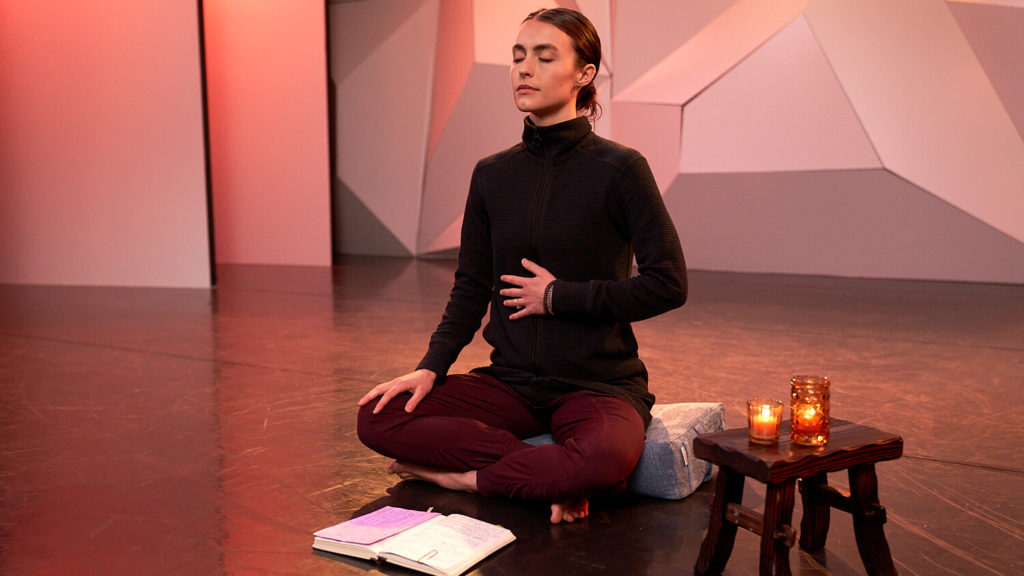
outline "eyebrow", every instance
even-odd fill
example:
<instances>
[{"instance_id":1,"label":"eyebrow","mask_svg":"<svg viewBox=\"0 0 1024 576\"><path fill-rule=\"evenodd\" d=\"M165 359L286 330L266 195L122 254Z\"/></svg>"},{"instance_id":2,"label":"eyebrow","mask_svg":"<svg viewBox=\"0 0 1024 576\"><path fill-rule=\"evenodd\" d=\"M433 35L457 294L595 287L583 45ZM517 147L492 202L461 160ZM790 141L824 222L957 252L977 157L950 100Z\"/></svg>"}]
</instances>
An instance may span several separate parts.
<instances>
[{"instance_id":1,"label":"eyebrow","mask_svg":"<svg viewBox=\"0 0 1024 576\"><path fill-rule=\"evenodd\" d=\"M533 47L534 52L538 52L547 50L551 50L557 52L558 48L552 44L547 43L543 44L538 44ZM519 44L515 44L512 48L512 52L520 51L525 53L527 50L523 45Z\"/></svg>"}]
</instances>

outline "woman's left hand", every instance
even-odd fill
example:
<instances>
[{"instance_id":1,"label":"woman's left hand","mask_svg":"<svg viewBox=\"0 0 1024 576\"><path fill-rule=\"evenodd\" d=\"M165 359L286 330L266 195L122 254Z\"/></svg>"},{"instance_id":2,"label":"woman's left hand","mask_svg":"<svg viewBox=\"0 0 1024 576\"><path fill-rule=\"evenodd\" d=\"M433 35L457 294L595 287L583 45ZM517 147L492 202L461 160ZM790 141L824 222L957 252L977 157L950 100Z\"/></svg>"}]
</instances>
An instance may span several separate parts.
<instances>
[{"instance_id":1,"label":"woman's left hand","mask_svg":"<svg viewBox=\"0 0 1024 576\"><path fill-rule=\"evenodd\" d=\"M545 311L543 302L545 289L555 278L548 270L525 258L521 261L525 269L534 274L533 278L510 275L503 275L499 278L504 282L518 287L502 289L499 293L505 297L504 306L518 310L510 315L510 319L514 320L533 315L544 315Z\"/></svg>"}]
</instances>

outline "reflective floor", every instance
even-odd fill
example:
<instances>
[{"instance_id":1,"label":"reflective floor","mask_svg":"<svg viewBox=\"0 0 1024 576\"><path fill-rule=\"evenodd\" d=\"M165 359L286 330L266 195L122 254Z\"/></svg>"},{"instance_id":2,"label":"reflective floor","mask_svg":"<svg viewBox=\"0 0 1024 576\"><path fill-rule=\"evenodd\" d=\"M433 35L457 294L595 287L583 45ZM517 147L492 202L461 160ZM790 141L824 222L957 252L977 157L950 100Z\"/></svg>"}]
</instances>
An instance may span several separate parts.
<instances>
[{"instance_id":1,"label":"reflective floor","mask_svg":"<svg viewBox=\"0 0 1024 576\"><path fill-rule=\"evenodd\" d=\"M630 496L594 503L591 518L579 524L550 526L544 505L483 498L413 483L398 483L384 472L386 460L361 447L354 433L356 400L372 385L413 368L440 313L451 283L453 262L351 258L333 269L243 266L223 267L215 290L0 286L0 574L409 574L405 570L313 552L311 532L386 504L468 514L510 527L519 540L474 569L478 575L691 574L707 521L712 485L677 503ZM1018 575L1024 567L1024 287L692 272L690 302L682 309L635 326L660 402L715 401L726 403L728 426L743 425L742 404L750 396L786 397L788 377L797 372L827 373L833 380L833 415L899 433L905 440L905 457L877 465L881 501L888 511L886 533L900 574ZM848 516L835 511L828 543L823 553L790 552L794 574L863 574ZM756 574L757 537L741 529L726 574ZM475 340L454 369L468 369L486 362L487 348ZM757 504L764 487L748 482L745 504Z\"/></svg>"}]
</instances>

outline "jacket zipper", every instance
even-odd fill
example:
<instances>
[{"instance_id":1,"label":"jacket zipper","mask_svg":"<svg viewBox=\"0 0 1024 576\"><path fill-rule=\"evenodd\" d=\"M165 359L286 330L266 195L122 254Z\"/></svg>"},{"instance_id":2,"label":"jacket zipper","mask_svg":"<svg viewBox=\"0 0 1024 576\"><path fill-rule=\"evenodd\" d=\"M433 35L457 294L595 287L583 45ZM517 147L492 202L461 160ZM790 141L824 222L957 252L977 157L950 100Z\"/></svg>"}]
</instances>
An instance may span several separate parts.
<instances>
[{"instance_id":1,"label":"jacket zipper","mask_svg":"<svg viewBox=\"0 0 1024 576\"><path fill-rule=\"evenodd\" d=\"M539 134L535 134L535 141L541 149L543 156L543 161L538 186L531 203L529 230L529 240L534 259L539 259L542 237L542 218L545 211L547 197L549 193L551 172L553 167L553 159L544 153L542 141ZM538 358L540 347L540 341L542 337L542 319L537 317L530 317L530 350L529 363L532 372L540 376Z\"/></svg>"}]
</instances>

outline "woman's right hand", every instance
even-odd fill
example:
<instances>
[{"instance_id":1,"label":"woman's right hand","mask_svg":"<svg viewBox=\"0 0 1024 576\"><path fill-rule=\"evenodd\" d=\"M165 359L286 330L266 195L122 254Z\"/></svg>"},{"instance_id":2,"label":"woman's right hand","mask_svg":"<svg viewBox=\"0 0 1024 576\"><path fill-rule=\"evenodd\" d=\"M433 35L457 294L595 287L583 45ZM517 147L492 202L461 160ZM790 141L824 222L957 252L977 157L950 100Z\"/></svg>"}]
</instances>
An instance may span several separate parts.
<instances>
[{"instance_id":1,"label":"woman's right hand","mask_svg":"<svg viewBox=\"0 0 1024 576\"><path fill-rule=\"evenodd\" d=\"M411 413L423 398L427 396L432 389L437 374L427 369L420 369L376 386L360 399L358 403L360 407L365 405L375 398L380 398L373 410L374 415L378 413L396 396L403 393L411 393L412 397L406 402L405 411Z\"/></svg>"}]
</instances>

